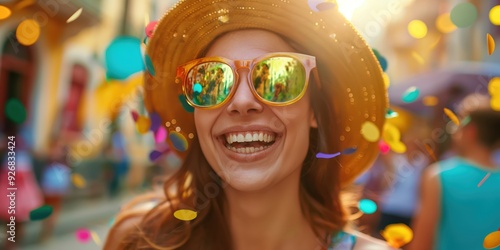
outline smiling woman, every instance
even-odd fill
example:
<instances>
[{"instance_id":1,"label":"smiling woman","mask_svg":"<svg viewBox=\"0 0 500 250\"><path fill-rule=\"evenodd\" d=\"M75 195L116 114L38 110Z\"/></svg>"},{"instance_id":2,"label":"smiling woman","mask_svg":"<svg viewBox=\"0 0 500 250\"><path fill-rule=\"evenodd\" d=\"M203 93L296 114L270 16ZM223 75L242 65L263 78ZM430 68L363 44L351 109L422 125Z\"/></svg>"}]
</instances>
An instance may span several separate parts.
<instances>
[{"instance_id":1,"label":"smiling woman","mask_svg":"<svg viewBox=\"0 0 500 250\"><path fill-rule=\"evenodd\" d=\"M147 209L139 208L133 202L123 210L109 234L105 249L292 249L391 249L384 243L348 229L349 214L341 193L356 177L370 166L378 152L377 142L366 141L360 132L363 123L370 122L378 130L384 123L387 100L381 69L372 51L335 6L312 11L306 1L253 0L185 0L180 2L161 19L148 46L148 52L157 74L146 74L146 106L149 111L160 114L169 131L186 139L188 147L177 152L184 162L180 169L164 183L164 194L156 196ZM320 152L332 154L355 147L357 152L332 159L318 159L315 155ZM176 217L178 210L189 210L194 212L189 220ZM192 114L186 107L186 103L195 109ZM168 141L173 149L177 143Z\"/></svg>"}]
</instances>

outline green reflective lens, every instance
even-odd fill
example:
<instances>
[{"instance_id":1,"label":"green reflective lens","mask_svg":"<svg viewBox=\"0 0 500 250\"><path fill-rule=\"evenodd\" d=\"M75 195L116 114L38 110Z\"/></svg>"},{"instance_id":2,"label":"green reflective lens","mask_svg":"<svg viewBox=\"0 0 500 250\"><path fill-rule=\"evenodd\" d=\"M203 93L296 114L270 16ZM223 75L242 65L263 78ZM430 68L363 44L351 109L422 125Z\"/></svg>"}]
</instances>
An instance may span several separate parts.
<instances>
[{"instance_id":1,"label":"green reflective lens","mask_svg":"<svg viewBox=\"0 0 500 250\"><path fill-rule=\"evenodd\" d=\"M266 59L256 64L253 69L252 76L254 87L259 96L265 100L277 103L282 103L291 101L297 98L302 92L306 83L306 72L301 62L296 59L289 57L271 57L273 58Z\"/></svg>"},{"instance_id":2,"label":"green reflective lens","mask_svg":"<svg viewBox=\"0 0 500 250\"><path fill-rule=\"evenodd\" d=\"M205 62L197 65L190 69L187 76L186 90L187 98L196 105L207 107L216 105L224 101L229 94L234 84L234 76L231 67L224 63L220 62Z\"/></svg>"}]
</instances>

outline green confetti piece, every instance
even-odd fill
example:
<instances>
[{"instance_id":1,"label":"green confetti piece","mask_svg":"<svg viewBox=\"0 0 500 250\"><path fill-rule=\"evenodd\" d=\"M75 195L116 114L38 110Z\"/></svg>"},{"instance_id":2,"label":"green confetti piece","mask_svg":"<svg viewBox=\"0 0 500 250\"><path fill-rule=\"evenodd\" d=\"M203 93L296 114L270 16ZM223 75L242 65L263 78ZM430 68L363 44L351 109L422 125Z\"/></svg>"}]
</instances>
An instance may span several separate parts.
<instances>
[{"instance_id":1,"label":"green confetti piece","mask_svg":"<svg viewBox=\"0 0 500 250\"><path fill-rule=\"evenodd\" d=\"M23 123L26 119L27 113L26 115L26 110L24 106L19 100L15 98L10 98L7 102L5 109L5 113L7 118L16 123L19 124Z\"/></svg>"},{"instance_id":2,"label":"green confetti piece","mask_svg":"<svg viewBox=\"0 0 500 250\"><path fill-rule=\"evenodd\" d=\"M31 211L30 212L30 220L33 221L42 220L47 218L51 215L53 211L53 207L48 205L44 205L40 207Z\"/></svg>"}]
</instances>

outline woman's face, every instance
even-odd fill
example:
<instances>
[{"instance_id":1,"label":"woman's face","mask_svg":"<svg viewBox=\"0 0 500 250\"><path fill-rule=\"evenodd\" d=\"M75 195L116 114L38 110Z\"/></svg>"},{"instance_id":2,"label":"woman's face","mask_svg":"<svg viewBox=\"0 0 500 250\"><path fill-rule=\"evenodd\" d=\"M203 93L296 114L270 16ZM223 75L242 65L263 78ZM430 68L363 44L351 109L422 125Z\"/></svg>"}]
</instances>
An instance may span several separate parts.
<instances>
[{"instance_id":1,"label":"woman's face","mask_svg":"<svg viewBox=\"0 0 500 250\"><path fill-rule=\"evenodd\" d=\"M242 191L255 191L262 190L275 184L294 174L299 175L301 167L309 146L309 128L317 126L310 103L309 93L305 94L298 102L284 107L268 106L262 103L253 96L247 78L250 70L242 68L238 70L239 84L233 97L224 105L215 109L207 110L195 109L194 115L197 133L203 153L214 171L233 188ZM273 33L262 30L242 30L228 33L217 39L208 50L206 56L218 56L235 60L252 59L271 52L295 52L290 45ZM238 143L242 138L251 138L251 142ZM229 144L234 139L238 140Z\"/></svg>"}]
</instances>

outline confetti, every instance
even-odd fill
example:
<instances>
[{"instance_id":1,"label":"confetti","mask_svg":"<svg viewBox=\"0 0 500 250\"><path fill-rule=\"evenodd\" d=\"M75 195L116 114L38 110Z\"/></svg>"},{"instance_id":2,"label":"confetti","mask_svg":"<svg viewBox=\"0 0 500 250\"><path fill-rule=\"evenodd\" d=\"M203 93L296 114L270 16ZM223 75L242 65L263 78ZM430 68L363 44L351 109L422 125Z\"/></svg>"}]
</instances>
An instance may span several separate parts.
<instances>
[{"instance_id":1,"label":"confetti","mask_svg":"<svg viewBox=\"0 0 500 250\"><path fill-rule=\"evenodd\" d=\"M75 173L74 172L71 176L72 182L77 188L84 188L86 186L86 182L84 178L79 174Z\"/></svg>"},{"instance_id":2,"label":"confetti","mask_svg":"<svg viewBox=\"0 0 500 250\"><path fill-rule=\"evenodd\" d=\"M342 152L342 154L347 155L353 154L353 153L357 152L357 147L352 147L350 148L344 149Z\"/></svg>"},{"instance_id":3,"label":"confetti","mask_svg":"<svg viewBox=\"0 0 500 250\"><path fill-rule=\"evenodd\" d=\"M380 141L379 144L379 149L381 153L385 155L385 154L389 153L390 149L390 147L386 142L382 141Z\"/></svg>"},{"instance_id":4,"label":"confetti","mask_svg":"<svg viewBox=\"0 0 500 250\"><path fill-rule=\"evenodd\" d=\"M173 145L175 149L181 152L183 152L187 150L188 148L188 143L185 137L181 134L175 131L174 131L170 133L169 138Z\"/></svg>"},{"instance_id":5,"label":"confetti","mask_svg":"<svg viewBox=\"0 0 500 250\"><path fill-rule=\"evenodd\" d=\"M157 21L153 21L151 22L146 26L145 31L146 34L148 38L151 38L153 35L155 29L158 22Z\"/></svg>"},{"instance_id":6,"label":"confetti","mask_svg":"<svg viewBox=\"0 0 500 250\"><path fill-rule=\"evenodd\" d=\"M80 228L75 232L75 236L77 240L81 243L87 243L89 242L91 238L91 234L90 230L84 228Z\"/></svg>"},{"instance_id":7,"label":"confetti","mask_svg":"<svg viewBox=\"0 0 500 250\"><path fill-rule=\"evenodd\" d=\"M40 207L31 211L30 212L29 217L30 215L30 220L33 221L42 220L47 218L51 215L53 211L53 207L48 205L44 205Z\"/></svg>"},{"instance_id":8,"label":"confetti","mask_svg":"<svg viewBox=\"0 0 500 250\"><path fill-rule=\"evenodd\" d=\"M19 43L26 46L29 46L35 43L38 39L41 33L39 23L32 19L26 19L19 24L16 30L16 37Z\"/></svg>"},{"instance_id":9,"label":"confetti","mask_svg":"<svg viewBox=\"0 0 500 250\"><path fill-rule=\"evenodd\" d=\"M403 102L407 103L411 103L417 100L419 96L420 92L418 88L414 87L410 87L410 88L406 90L403 94L402 99Z\"/></svg>"},{"instance_id":10,"label":"confetti","mask_svg":"<svg viewBox=\"0 0 500 250\"><path fill-rule=\"evenodd\" d=\"M499 96L500 98L500 77L495 77L491 79L489 83L488 88L489 93L493 96Z\"/></svg>"},{"instance_id":11,"label":"confetti","mask_svg":"<svg viewBox=\"0 0 500 250\"><path fill-rule=\"evenodd\" d=\"M154 162L161 157L163 153L159 151L155 150L154 150L149 154L149 158L151 162Z\"/></svg>"},{"instance_id":12,"label":"confetti","mask_svg":"<svg viewBox=\"0 0 500 250\"><path fill-rule=\"evenodd\" d=\"M391 109L389 108L388 108L385 116L388 120L389 119L393 118L398 117L399 114Z\"/></svg>"},{"instance_id":13,"label":"confetti","mask_svg":"<svg viewBox=\"0 0 500 250\"><path fill-rule=\"evenodd\" d=\"M316 154L316 158L323 159L329 159L334 158L340 155L341 153L339 152L334 154L318 153Z\"/></svg>"},{"instance_id":14,"label":"confetti","mask_svg":"<svg viewBox=\"0 0 500 250\"><path fill-rule=\"evenodd\" d=\"M413 231L406 225L402 223L397 223L399 224L392 224L387 226L381 233L381 234L385 239L391 247L398 248L398 249L410 242L413 238Z\"/></svg>"},{"instance_id":15,"label":"confetti","mask_svg":"<svg viewBox=\"0 0 500 250\"><path fill-rule=\"evenodd\" d=\"M150 113L149 118L151 123L150 126L150 130L153 131L157 131L160 127L162 123L161 121L161 117L156 113Z\"/></svg>"},{"instance_id":16,"label":"confetti","mask_svg":"<svg viewBox=\"0 0 500 250\"><path fill-rule=\"evenodd\" d=\"M436 106L438 103L438 98L434 96L428 96L424 97L422 101L425 106Z\"/></svg>"},{"instance_id":17,"label":"confetti","mask_svg":"<svg viewBox=\"0 0 500 250\"><path fill-rule=\"evenodd\" d=\"M84 8L81 8L79 9L71 16L66 20L66 23L69 23L74 21L78 18L79 18L82 13L83 9Z\"/></svg>"},{"instance_id":18,"label":"confetti","mask_svg":"<svg viewBox=\"0 0 500 250\"><path fill-rule=\"evenodd\" d=\"M361 129L361 133L366 140L370 142L375 142L379 140L380 136L380 132L378 128L374 123L367 121L363 123Z\"/></svg>"},{"instance_id":19,"label":"confetti","mask_svg":"<svg viewBox=\"0 0 500 250\"><path fill-rule=\"evenodd\" d=\"M412 53L413 58L420 64L423 65L425 64L425 60L423 58L418 52L414 51Z\"/></svg>"},{"instance_id":20,"label":"confetti","mask_svg":"<svg viewBox=\"0 0 500 250\"><path fill-rule=\"evenodd\" d=\"M133 117L134 122L138 122L137 121L139 117L139 116L138 112L133 110L132 112L131 110L132 119Z\"/></svg>"},{"instance_id":21,"label":"confetti","mask_svg":"<svg viewBox=\"0 0 500 250\"><path fill-rule=\"evenodd\" d=\"M461 28L465 28L471 26L476 20L478 16L478 12L476 7L473 4L465 2L463 3L457 4L452 10L450 16L450 17L452 21L457 27Z\"/></svg>"},{"instance_id":22,"label":"confetti","mask_svg":"<svg viewBox=\"0 0 500 250\"><path fill-rule=\"evenodd\" d=\"M167 136L167 131L165 127L162 126L158 128L158 129L155 133L155 143L159 143L164 142Z\"/></svg>"},{"instance_id":23,"label":"confetti","mask_svg":"<svg viewBox=\"0 0 500 250\"><path fill-rule=\"evenodd\" d=\"M495 42L492 36L488 33L487 36L487 40L488 54L491 55L494 53L495 49Z\"/></svg>"},{"instance_id":24,"label":"confetti","mask_svg":"<svg viewBox=\"0 0 500 250\"><path fill-rule=\"evenodd\" d=\"M27 114L25 109L23 105L19 100L15 98L12 98L7 101L5 108L5 113L7 118L16 123L19 124L23 123L26 119Z\"/></svg>"},{"instance_id":25,"label":"confetti","mask_svg":"<svg viewBox=\"0 0 500 250\"><path fill-rule=\"evenodd\" d=\"M500 247L500 227L499 230L491 233L487 235L484 239L483 243L483 247L486 249L494 249L498 247Z\"/></svg>"},{"instance_id":26,"label":"confetti","mask_svg":"<svg viewBox=\"0 0 500 250\"><path fill-rule=\"evenodd\" d=\"M438 160L434 152L431 148L426 142L424 145L424 146L429 155L431 156L434 161L438 161Z\"/></svg>"},{"instance_id":27,"label":"confetti","mask_svg":"<svg viewBox=\"0 0 500 250\"><path fill-rule=\"evenodd\" d=\"M99 236L98 235L95 231L91 231L91 236L93 240L97 245L101 245L101 241Z\"/></svg>"},{"instance_id":28,"label":"confetti","mask_svg":"<svg viewBox=\"0 0 500 250\"><path fill-rule=\"evenodd\" d=\"M151 121L148 117L140 116L137 121L136 124L137 129L139 133L143 134L147 133L150 129L151 125Z\"/></svg>"},{"instance_id":29,"label":"confetti","mask_svg":"<svg viewBox=\"0 0 500 250\"><path fill-rule=\"evenodd\" d=\"M500 5L496 5L490 10L489 14L489 18L492 24L499 26L500 26Z\"/></svg>"},{"instance_id":30,"label":"confetti","mask_svg":"<svg viewBox=\"0 0 500 250\"><path fill-rule=\"evenodd\" d=\"M371 214L375 213L377 209L377 205L374 201L367 199L362 199L364 200L360 200L358 204L359 209L365 214Z\"/></svg>"},{"instance_id":31,"label":"confetti","mask_svg":"<svg viewBox=\"0 0 500 250\"><path fill-rule=\"evenodd\" d=\"M388 62L386 58L380 54L381 53L377 51L379 50L373 49L373 51L377 59L378 60L381 67L384 72L387 70L388 66Z\"/></svg>"},{"instance_id":32,"label":"confetti","mask_svg":"<svg viewBox=\"0 0 500 250\"><path fill-rule=\"evenodd\" d=\"M478 187L481 187L484 183L491 175L491 173L488 173L481 181L478 185Z\"/></svg>"},{"instance_id":33,"label":"confetti","mask_svg":"<svg viewBox=\"0 0 500 250\"><path fill-rule=\"evenodd\" d=\"M444 111L445 113L450 119L452 121L458 126L460 125L460 122L458 118L450 109L446 108L444 108Z\"/></svg>"},{"instance_id":34,"label":"confetti","mask_svg":"<svg viewBox=\"0 0 500 250\"><path fill-rule=\"evenodd\" d=\"M384 72L382 76L383 76L384 84L384 85L387 90L390 86L390 79L388 75Z\"/></svg>"},{"instance_id":35,"label":"confetti","mask_svg":"<svg viewBox=\"0 0 500 250\"><path fill-rule=\"evenodd\" d=\"M145 64L147 71L152 75L150 76L155 76L155 70L152 62L150 57L148 56L150 55L145 55L145 60L146 66Z\"/></svg>"},{"instance_id":36,"label":"confetti","mask_svg":"<svg viewBox=\"0 0 500 250\"><path fill-rule=\"evenodd\" d=\"M457 27L452 21L450 15L450 13L442 13L436 20L436 26L440 32L445 33L450 33L457 29Z\"/></svg>"},{"instance_id":37,"label":"confetti","mask_svg":"<svg viewBox=\"0 0 500 250\"><path fill-rule=\"evenodd\" d=\"M408 25L408 31L411 36L417 39L421 39L425 37L427 34L428 30L427 26L423 21L419 20L412 20Z\"/></svg>"},{"instance_id":38,"label":"confetti","mask_svg":"<svg viewBox=\"0 0 500 250\"><path fill-rule=\"evenodd\" d=\"M14 8L14 10L19 10L29 6L35 3L37 1L35 0L26 0L19 2Z\"/></svg>"},{"instance_id":39,"label":"confetti","mask_svg":"<svg viewBox=\"0 0 500 250\"><path fill-rule=\"evenodd\" d=\"M2 20L8 18L11 14L12 13L10 9L4 6L0 5L0 20Z\"/></svg>"},{"instance_id":40,"label":"confetti","mask_svg":"<svg viewBox=\"0 0 500 250\"><path fill-rule=\"evenodd\" d=\"M395 126L389 123L384 124L383 132L383 136L382 136L385 142L387 143L391 150L397 153L402 153L406 152L406 145L400 141L401 135L399 129Z\"/></svg>"},{"instance_id":41,"label":"confetti","mask_svg":"<svg viewBox=\"0 0 500 250\"><path fill-rule=\"evenodd\" d=\"M141 42L138 38L127 36L119 36L114 39L105 50L105 62L107 74L110 79L123 80L136 73L143 71L145 67L143 60L143 57L141 53Z\"/></svg>"},{"instance_id":42,"label":"confetti","mask_svg":"<svg viewBox=\"0 0 500 250\"><path fill-rule=\"evenodd\" d=\"M197 212L191 210L185 209L181 209L174 212L174 217L180 220L186 221L190 221L195 219L197 216Z\"/></svg>"}]
</instances>

